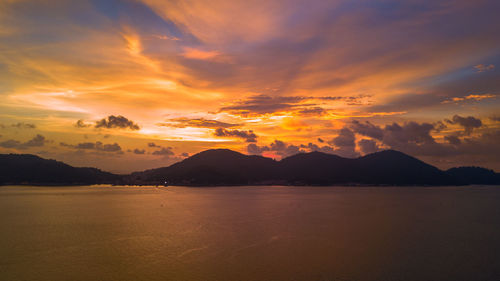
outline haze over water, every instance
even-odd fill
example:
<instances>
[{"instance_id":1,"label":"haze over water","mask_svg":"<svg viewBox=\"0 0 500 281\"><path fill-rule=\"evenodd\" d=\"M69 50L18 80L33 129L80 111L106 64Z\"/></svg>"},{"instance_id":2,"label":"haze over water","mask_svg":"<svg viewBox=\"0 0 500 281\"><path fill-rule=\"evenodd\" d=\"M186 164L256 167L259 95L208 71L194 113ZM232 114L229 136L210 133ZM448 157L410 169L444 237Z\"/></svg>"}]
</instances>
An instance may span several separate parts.
<instances>
[{"instance_id":1,"label":"haze over water","mask_svg":"<svg viewBox=\"0 0 500 281\"><path fill-rule=\"evenodd\" d=\"M0 220L2 227L0 234L0 280L276 280L500 280L500 187L486 187L240 187L195 188L177 187L158 188L150 187L112 187L106 186L58 187L0 186Z\"/></svg>"}]
</instances>

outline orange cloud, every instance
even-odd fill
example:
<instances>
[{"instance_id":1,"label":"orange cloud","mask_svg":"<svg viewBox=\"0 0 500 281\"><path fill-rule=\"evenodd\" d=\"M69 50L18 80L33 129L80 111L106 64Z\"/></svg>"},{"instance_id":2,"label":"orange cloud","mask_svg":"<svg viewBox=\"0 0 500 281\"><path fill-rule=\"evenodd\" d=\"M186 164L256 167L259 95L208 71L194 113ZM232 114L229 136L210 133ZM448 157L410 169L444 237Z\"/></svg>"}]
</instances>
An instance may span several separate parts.
<instances>
[{"instance_id":1,"label":"orange cloud","mask_svg":"<svg viewBox=\"0 0 500 281\"><path fill-rule=\"evenodd\" d=\"M185 47L183 52L182 55L183 56L190 59L207 60L211 60L220 55L221 54L217 51L206 51L189 47Z\"/></svg>"}]
</instances>

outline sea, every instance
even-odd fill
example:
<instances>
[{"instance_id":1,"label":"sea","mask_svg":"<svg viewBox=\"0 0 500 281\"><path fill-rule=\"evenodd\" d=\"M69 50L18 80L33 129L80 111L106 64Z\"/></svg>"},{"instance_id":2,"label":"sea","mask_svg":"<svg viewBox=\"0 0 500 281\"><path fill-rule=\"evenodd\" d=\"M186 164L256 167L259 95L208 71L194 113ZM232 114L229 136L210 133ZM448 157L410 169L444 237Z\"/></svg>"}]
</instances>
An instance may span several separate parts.
<instances>
[{"instance_id":1,"label":"sea","mask_svg":"<svg viewBox=\"0 0 500 281\"><path fill-rule=\"evenodd\" d=\"M500 186L420 187L317 187L261 186L227 187L133 187L101 186L0 186L0 280L73 280L154 280L191 281L296 280L388 281L395 280L422 281L500 280Z\"/></svg>"}]
</instances>

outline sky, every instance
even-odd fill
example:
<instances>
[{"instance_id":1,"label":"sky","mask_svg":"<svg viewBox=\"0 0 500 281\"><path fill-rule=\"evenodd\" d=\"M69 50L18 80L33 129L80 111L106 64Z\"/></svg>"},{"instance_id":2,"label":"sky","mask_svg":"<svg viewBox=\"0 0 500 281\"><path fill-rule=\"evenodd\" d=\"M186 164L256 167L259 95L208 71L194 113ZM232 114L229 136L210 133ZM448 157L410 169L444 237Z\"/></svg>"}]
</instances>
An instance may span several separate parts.
<instances>
[{"instance_id":1,"label":"sky","mask_svg":"<svg viewBox=\"0 0 500 281\"><path fill-rule=\"evenodd\" d=\"M170 165L205 149L222 148L279 159L301 152L319 151L354 158L385 149L399 150L443 169L458 166L481 166L500 171L500 23L500 0L397 1L393 0L277 0L213 1L195 0L2 0L0 7L0 153L28 153L62 161L75 166L90 166L117 173L125 173Z\"/></svg>"}]
</instances>

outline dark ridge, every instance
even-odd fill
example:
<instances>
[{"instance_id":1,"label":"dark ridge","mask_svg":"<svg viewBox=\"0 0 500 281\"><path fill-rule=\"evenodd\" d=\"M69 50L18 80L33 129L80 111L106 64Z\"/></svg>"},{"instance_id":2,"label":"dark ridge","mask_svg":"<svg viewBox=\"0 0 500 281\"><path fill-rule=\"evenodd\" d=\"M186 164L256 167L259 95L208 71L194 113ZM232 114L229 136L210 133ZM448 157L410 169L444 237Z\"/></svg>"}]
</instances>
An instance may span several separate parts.
<instances>
[{"instance_id":1,"label":"dark ridge","mask_svg":"<svg viewBox=\"0 0 500 281\"><path fill-rule=\"evenodd\" d=\"M71 185L88 184L111 183L119 182L121 176L116 175L93 168L76 168L55 160L47 160L34 155L26 154L0 154L0 185L15 184L50 185Z\"/></svg>"},{"instance_id":2,"label":"dark ridge","mask_svg":"<svg viewBox=\"0 0 500 281\"><path fill-rule=\"evenodd\" d=\"M204 151L171 166L134 173L125 179L126 184L158 184L185 185L209 186L222 185L265 185L270 184L293 185L434 185L448 185L467 184L469 183L411 156L395 150L387 150L371 154L355 159L345 158L335 155L318 152L301 153L276 161L260 156L250 156L225 149L217 149Z\"/></svg>"},{"instance_id":3,"label":"dark ridge","mask_svg":"<svg viewBox=\"0 0 500 281\"><path fill-rule=\"evenodd\" d=\"M172 184L191 185L243 185L278 178L275 173L277 162L271 159L260 156L250 156L226 149L216 149L201 152L171 166L162 168L133 173L127 180L132 183L142 183L146 184L152 182L160 183L167 181Z\"/></svg>"},{"instance_id":4,"label":"dark ridge","mask_svg":"<svg viewBox=\"0 0 500 281\"><path fill-rule=\"evenodd\" d=\"M461 167L443 171L418 159L398 151L387 150L352 159L319 152L301 153L277 161L261 156L250 156L226 149L214 149L201 152L168 167L137 172L124 176L115 175L92 168L76 168L54 160L48 160L32 155L0 154L0 184L74 184L98 184L103 183L141 185L176 185L199 186L243 185L269 185L273 184L286 185L433 185L500 184L500 175L490 170L477 167Z\"/></svg>"},{"instance_id":5,"label":"dark ridge","mask_svg":"<svg viewBox=\"0 0 500 281\"><path fill-rule=\"evenodd\" d=\"M456 179L462 184L480 184L489 185L500 184L500 174L496 173L492 170L484 168L478 167L459 167L455 168L452 168L446 171L447 174Z\"/></svg>"},{"instance_id":6,"label":"dark ridge","mask_svg":"<svg viewBox=\"0 0 500 281\"><path fill-rule=\"evenodd\" d=\"M398 151L392 150L387 150L374 153L356 159L356 165L355 169L363 172L358 174L357 182L368 184L375 184L382 183L394 185L443 185L458 184L458 181L437 168L418 159Z\"/></svg>"}]
</instances>

